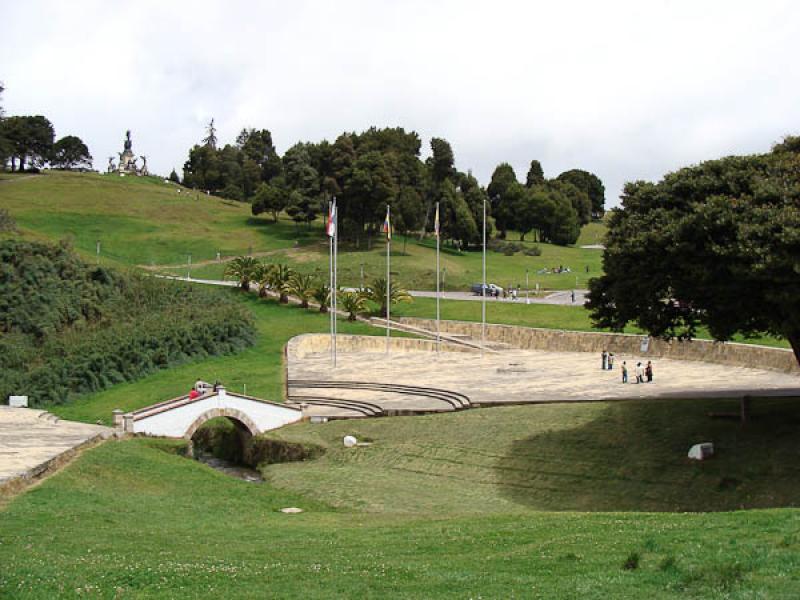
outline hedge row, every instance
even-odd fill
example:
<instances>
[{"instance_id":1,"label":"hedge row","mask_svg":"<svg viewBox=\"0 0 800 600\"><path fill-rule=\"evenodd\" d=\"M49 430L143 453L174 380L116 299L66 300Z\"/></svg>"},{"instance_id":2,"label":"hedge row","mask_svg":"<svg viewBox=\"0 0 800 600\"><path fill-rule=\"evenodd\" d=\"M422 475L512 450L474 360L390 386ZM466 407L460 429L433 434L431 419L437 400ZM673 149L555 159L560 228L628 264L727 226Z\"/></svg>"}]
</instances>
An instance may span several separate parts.
<instances>
[{"instance_id":1,"label":"hedge row","mask_svg":"<svg viewBox=\"0 0 800 600\"><path fill-rule=\"evenodd\" d=\"M204 289L142 276L103 271L104 277L95 279L97 273L60 247L57 251L46 245L25 243L20 255L5 254L4 286L36 297L31 301L45 312L44 318L24 308L21 298L0 306L0 357L0 399L15 394L27 395L34 406L65 403L82 394L98 391L118 383L135 380L157 370L207 356L233 353L254 343L255 329L250 312L231 298L228 290ZM38 294L36 280L50 284L48 290ZM62 285L58 277L73 278L77 275L80 282L67 281ZM31 272L47 276L30 278ZM88 282L80 276L90 272ZM29 265L36 265L31 271L25 268Z\"/></svg>"}]
</instances>

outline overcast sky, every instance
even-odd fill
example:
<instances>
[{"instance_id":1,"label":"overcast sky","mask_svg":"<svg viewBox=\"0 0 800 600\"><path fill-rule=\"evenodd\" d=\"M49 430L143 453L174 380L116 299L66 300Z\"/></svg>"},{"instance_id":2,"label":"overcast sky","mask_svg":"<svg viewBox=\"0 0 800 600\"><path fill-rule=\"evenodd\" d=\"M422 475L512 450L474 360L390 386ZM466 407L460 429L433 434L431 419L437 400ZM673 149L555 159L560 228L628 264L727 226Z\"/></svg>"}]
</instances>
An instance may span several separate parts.
<instances>
[{"instance_id":1,"label":"overcast sky","mask_svg":"<svg viewBox=\"0 0 800 600\"><path fill-rule=\"evenodd\" d=\"M800 3L792 1L550 1L324 1L179 2L99 0L95 2L4 2L0 17L0 79L7 87L3 100L7 114L44 114L53 121L58 136L76 134L86 141L100 170L121 150L125 129L132 129L134 153L147 155L151 169L164 174L182 167L189 147L203 137L205 124L214 116L221 143L232 142L241 127L268 128L280 153L298 141L334 140L341 131L359 131L371 126L400 126L419 132L426 156L431 136L445 137L452 144L459 170L471 169L484 185L499 162L509 161L523 181L531 158L540 160L548 178L570 168L583 168L598 174L606 185L607 205L614 205L625 180L654 179L680 166L728 154L765 151L786 133L800 134Z\"/></svg>"}]
</instances>

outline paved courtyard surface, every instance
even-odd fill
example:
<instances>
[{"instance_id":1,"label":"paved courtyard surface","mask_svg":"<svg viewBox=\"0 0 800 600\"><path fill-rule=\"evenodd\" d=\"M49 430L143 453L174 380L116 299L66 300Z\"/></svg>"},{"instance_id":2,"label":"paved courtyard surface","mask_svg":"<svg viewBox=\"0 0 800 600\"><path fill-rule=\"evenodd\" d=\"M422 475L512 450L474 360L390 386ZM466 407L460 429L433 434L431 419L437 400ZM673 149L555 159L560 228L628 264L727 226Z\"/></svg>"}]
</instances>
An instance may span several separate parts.
<instances>
[{"instance_id":1,"label":"paved courtyard surface","mask_svg":"<svg viewBox=\"0 0 800 600\"><path fill-rule=\"evenodd\" d=\"M9 479L25 474L65 452L99 435L109 435L112 429L100 426L61 420L57 421L49 413L39 410L0 406L0 484Z\"/></svg>"},{"instance_id":2,"label":"paved courtyard surface","mask_svg":"<svg viewBox=\"0 0 800 600\"><path fill-rule=\"evenodd\" d=\"M648 360L635 356L617 356L614 370L601 370L599 354L554 352L512 349L481 355L477 353L412 351L387 355L382 352L340 352L337 369L332 370L328 353L310 354L300 359L292 358L289 365L289 380L313 380L373 382L440 388L467 395L473 405L611 400L641 398L700 397L740 397L744 395L800 395L800 376L763 370L700 362L654 359L654 383L621 383L621 363L626 360L633 382L636 362ZM373 402L381 405L389 400L396 411L405 402L405 408L426 410L428 405L418 398L387 395L364 390L324 390L327 397Z\"/></svg>"}]
</instances>

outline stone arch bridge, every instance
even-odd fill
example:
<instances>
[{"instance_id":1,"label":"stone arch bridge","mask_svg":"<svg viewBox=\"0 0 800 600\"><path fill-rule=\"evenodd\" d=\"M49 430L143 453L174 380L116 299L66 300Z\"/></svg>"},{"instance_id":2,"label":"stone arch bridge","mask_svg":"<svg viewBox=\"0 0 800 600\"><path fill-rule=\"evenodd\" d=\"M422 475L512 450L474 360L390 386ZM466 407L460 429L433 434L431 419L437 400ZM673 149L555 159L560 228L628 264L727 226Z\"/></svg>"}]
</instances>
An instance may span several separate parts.
<instances>
[{"instance_id":1,"label":"stone arch bridge","mask_svg":"<svg viewBox=\"0 0 800 600\"><path fill-rule=\"evenodd\" d=\"M190 398L186 395L159 403L125 414L120 411L114 411L114 421L116 426L125 432L166 437L191 439L194 434L206 421L218 417L227 417L242 431L255 435L302 419L302 410L241 394L228 392L224 387L218 386L217 391L210 391L196 398Z\"/></svg>"}]
</instances>

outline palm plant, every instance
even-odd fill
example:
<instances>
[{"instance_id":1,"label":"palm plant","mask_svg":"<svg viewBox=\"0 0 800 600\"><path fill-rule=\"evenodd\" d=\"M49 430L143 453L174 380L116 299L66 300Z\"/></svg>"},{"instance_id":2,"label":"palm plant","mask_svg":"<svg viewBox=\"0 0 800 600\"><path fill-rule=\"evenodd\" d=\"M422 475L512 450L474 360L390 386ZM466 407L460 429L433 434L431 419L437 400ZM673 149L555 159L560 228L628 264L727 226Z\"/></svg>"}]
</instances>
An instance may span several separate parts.
<instances>
[{"instance_id":1,"label":"palm plant","mask_svg":"<svg viewBox=\"0 0 800 600\"><path fill-rule=\"evenodd\" d=\"M274 267L272 264L268 264L260 263L253 276L253 280L259 285L259 297L263 298L267 296L267 291L270 285L271 272Z\"/></svg>"},{"instance_id":2,"label":"palm plant","mask_svg":"<svg viewBox=\"0 0 800 600\"><path fill-rule=\"evenodd\" d=\"M312 297L320 305L320 312L327 313L331 297L330 288L326 283L322 283L315 287L312 293Z\"/></svg>"},{"instance_id":3,"label":"palm plant","mask_svg":"<svg viewBox=\"0 0 800 600\"><path fill-rule=\"evenodd\" d=\"M243 290L249 290L250 284L261 265L255 258L247 256L239 256L228 263L224 272L224 277L232 277L238 279L239 283L239 287Z\"/></svg>"},{"instance_id":4,"label":"palm plant","mask_svg":"<svg viewBox=\"0 0 800 600\"><path fill-rule=\"evenodd\" d=\"M294 272L288 265L282 264L275 264L271 266L267 279L270 289L278 293L280 303L288 303L288 290L290 281Z\"/></svg>"},{"instance_id":5,"label":"palm plant","mask_svg":"<svg viewBox=\"0 0 800 600\"><path fill-rule=\"evenodd\" d=\"M365 312L367 298L362 292L352 291L340 291L338 297L341 302L342 306L348 313L348 321L355 321L359 312Z\"/></svg>"},{"instance_id":6,"label":"palm plant","mask_svg":"<svg viewBox=\"0 0 800 600\"><path fill-rule=\"evenodd\" d=\"M287 286L287 291L301 301L301 308L309 308L309 301L312 297L315 289L315 282L313 276L307 274L293 273L289 279Z\"/></svg>"},{"instance_id":7,"label":"palm plant","mask_svg":"<svg viewBox=\"0 0 800 600\"><path fill-rule=\"evenodd\" d=\"M365 292L367 298L380 306L380 316L385 318L387 315L387 283L385 278L378 278L373 281L371 286ZM409 302L413 300L408 292L397 285L393 280L390 285L389 294L389 299L392 305L402 302Z\"/></svg>"}]
</instances>

